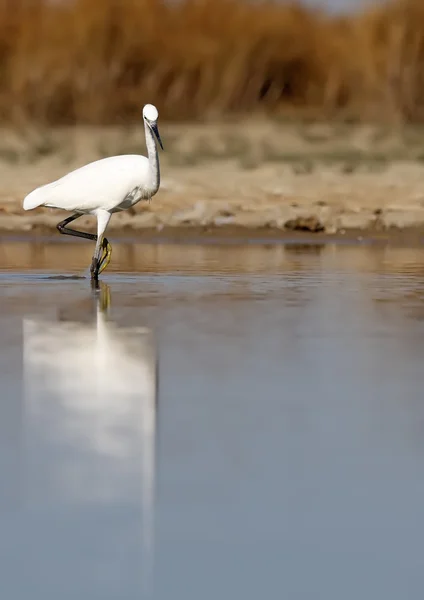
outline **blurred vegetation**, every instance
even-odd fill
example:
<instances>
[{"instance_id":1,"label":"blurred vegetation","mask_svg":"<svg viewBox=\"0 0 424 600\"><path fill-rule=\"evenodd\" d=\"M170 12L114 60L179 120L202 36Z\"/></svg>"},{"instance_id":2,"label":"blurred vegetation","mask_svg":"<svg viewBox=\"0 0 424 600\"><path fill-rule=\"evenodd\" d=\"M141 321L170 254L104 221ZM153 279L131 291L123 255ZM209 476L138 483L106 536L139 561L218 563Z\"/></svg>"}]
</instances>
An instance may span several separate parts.
<instances>
[{"instance_id":1,"label":"blurred vegetation","mask_svg":"<svg viewBox=\"0 0 424 600\"><path fill-rule=\"evenodd\" d=\"M157 104L163 118L175 120L210 120L230 114L265 114L288 118L294 115L309 119L339 119L350 122L379 121L402 123L424 121L424 0L392 0L347 17L336 17L295 4L234 0L57 0L0 0L0 117L3 124L33 121L45 124L121 124L139 120L141 106L148 101Z\"/></svg>"}]
</instances>

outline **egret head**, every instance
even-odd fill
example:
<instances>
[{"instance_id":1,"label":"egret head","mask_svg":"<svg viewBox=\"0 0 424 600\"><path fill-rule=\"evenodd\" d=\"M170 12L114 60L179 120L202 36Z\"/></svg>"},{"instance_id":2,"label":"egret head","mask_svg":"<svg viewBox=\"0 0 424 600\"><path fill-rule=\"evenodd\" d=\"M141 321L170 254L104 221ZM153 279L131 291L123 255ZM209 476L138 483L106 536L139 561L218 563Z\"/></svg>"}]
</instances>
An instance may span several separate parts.
<instances>
[{"instance_id":1,"label":"egret head","mask_svg":"<svg viewBox=\"0 0 424 600\"><path fill-rule=\"evenodd\" d=\"M146 104L143 108L142 115L143 113L143 118L145 122L149 127L155 135L163 151L163 145L159 133L157 123L158 115L158 111L154 105L150 104Z\"/></svg>"}]
</instances>

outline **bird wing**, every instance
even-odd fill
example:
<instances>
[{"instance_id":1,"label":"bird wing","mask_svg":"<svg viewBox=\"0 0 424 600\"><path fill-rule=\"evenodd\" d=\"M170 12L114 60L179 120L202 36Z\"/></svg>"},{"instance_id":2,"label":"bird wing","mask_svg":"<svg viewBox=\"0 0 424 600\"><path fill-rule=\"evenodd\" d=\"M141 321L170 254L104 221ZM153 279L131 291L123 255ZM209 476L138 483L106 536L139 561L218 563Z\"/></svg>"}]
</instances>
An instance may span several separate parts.
<instances>
[{"instance_id":1,"label":"bird wing","mask_svg":"<svg viewBox=\"0 0 424 600\"><path fill-rule=\"evenodd\" d=\"M124 155L102 159L88 164L69 173L56 181L36 189L24 199L24 206L26 210L40 206L45 206L72 211L90 212L99 208L106 210L111 210L117 206L138 186L142 187L148 183L149 171L149 163L146 157L138 155Z\"/></svg>"}]
</instances>

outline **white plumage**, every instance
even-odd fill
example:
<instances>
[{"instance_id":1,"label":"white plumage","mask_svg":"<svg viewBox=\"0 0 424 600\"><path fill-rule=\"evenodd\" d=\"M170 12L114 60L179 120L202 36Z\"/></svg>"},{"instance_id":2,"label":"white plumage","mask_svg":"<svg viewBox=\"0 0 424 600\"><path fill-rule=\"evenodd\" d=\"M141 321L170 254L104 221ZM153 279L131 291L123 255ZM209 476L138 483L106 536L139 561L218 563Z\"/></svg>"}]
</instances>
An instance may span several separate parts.
<instances>
[{"instance_id":1,"label":"white plumage","mask_svg":"<svg viewBox=\"0 0 424 600\"><path fill-rule=\"evenodd\" d=\"M99 208L113 212L121 208L127 208L143 197L144 182L148 182L149 172L149 162L146 157L137 155L124 155L105 158L88 164L69 173L58 180L38 188L26 196L23 206L26 211L42 206L60 208L65 210L89 213ZM132 203L125 203L125 199L136 189L140 189L141 193L136 195Z\"/></svg>"},{"instance_id":2,"label":"white plumage","mask_svg":"<svg viewBox=\"0 0 424 600\"><path fill-rule=\"evenodd\" d=\"M73 171L55 181L39 187L27 195L23 202L23 210L31 210L41 206L62 209L74 212L72 216L58 224L58 228L61 233L96 240L97 242L91 268L92 278L97 279L98 275L107 265L110 259L111 248L109 243L103 236L112 214L129 208L142 199L150 199L158 191L160 184L160 173L157 149L153 133L163 147L157 127L158 110L152 105L148 104L143 107L143 112L148 158L140 155L129 155L115 156L95 161ZM97 217L98 227L97 236L67 228L68 224L83 214L92 214ZM103 249L103 256L99 256Z\"/></svg>"}]
</instances>

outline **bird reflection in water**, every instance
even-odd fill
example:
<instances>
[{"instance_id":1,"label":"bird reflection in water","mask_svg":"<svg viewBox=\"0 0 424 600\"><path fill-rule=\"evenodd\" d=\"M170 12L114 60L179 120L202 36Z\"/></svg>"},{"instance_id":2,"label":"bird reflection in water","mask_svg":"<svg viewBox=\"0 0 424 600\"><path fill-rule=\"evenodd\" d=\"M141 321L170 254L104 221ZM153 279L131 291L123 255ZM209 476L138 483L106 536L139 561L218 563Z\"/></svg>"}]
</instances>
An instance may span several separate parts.
<instances>
[{"instance_id":1,"label":"bird reflection in water","mask_svg":"<svg viewBox=\"0 0 424 600\"><path fill-rule=\"evenodd\" d=\"M143 582L150 582L153 557L156 455L157 364L153 331L142 327L121 328L110 318L111 296L109 287L103 282L94 286L92 294L94 309L90 311L77 305L61 307L55 321L25 318L23 322L25 411L26 442L28 452L27 499L31 504L78 505L98 504L116 506L132 504L142 512Z\"/></svg>"}]
</instances>

